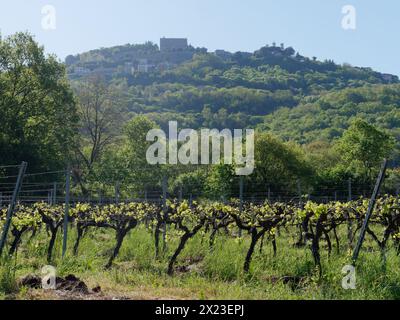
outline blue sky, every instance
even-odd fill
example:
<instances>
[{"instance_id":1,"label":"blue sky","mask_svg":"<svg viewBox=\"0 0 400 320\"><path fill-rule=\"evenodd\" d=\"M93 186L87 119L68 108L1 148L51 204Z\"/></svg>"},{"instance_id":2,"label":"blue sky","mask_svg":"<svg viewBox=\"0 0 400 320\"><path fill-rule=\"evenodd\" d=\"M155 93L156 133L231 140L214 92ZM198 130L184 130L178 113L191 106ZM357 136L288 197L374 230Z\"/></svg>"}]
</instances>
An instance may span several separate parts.
<instances>
[{"instance_id":1,"label":"blue sky","mask_svg":"<svg viewBox=\"0 0 400 320\"><path fill-rule=\"evenodd\" d=\"M268 43L276 42L292 46L303 55L317 57L321 59L329 58L339 63L347 62L354 65L371 67L378 71L400 75L400 65L399 60L400 42L398 38L400 27L400 1L394 0L258 0L90 0L1 0L0 15L0 26L3 36L19 31L29 30L41 44L45 45L47 51L56 54L63 60L67 54L74 54L96 48L131 43L142 43L149 40L158 43L160 37L187 37L192 45L206 47L210 50L223 49L234 51L253 51ZM357 18L357 26L355 30L344 30L341 26L343 5L352 5L356 8ZM53 5L56 10L56 30L43 30L41 26L42 15L41 10L44 5Z\"/></svg>"}]
</instances>

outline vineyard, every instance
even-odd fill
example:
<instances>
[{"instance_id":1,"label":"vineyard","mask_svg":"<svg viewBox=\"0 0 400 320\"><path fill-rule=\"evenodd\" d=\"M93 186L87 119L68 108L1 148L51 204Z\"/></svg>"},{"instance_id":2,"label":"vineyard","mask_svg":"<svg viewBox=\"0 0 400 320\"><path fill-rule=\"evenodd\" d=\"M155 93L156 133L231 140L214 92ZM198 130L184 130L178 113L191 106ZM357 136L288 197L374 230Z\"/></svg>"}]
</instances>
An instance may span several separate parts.
<instances>
[{"instance_id":1,"label":"vineyard","mask_svg":"<svg viewBox=\"0 0 400 320\"><path fill-rule=\"evenodd\" d=\"M266 202L262 204L246 203L241 204L237 199L228 203L208 202L168 201L165 206L152 203L140 202L123 203L104 205L94 205L87 203L78 203L69 209L68 228L71 236L69 242L71 246L66 253L67 257L86 256L80 245L88 236L96 241L105 233L111 233L116 241L103 266L105 270L111 270L131 232L137 228L152 246L152 251L147 251L148 258L163 264L164 273L170 277L177 273L188 272L182 264L182 256L192 240L197 242L198 254L203 260L215 253L216 248L228 241L242 248L241 267L238 277L251 277L253 260L268 255L269 261L278 260L281 255L287 255L287 249L299 251L311 258L313 264L309 276L320 280L324 278L324 265L329 262L332 256L346 255L342 263L350 262L349 252L353 250L367 211L369 199L360 199L352 202L335 202L320 204L309 201L302 203L272 203ZM63 228L65 205L50 205L46 203L35 203L31 205L17 205L11 224L11 230L7 248L9 255L14 256L37 237L48 240L40 242L41 250L45 250L47 263L52 264L59 257L55 257L58 237ZM369 253L379 257L382 263L386 264L386 254L391 251L398 255L400 251L400 198L392 196L384 196L377 199L375 211L367 228L367 239L370 243ZM0 219L2 229L6 218L7 208L2 208ZM290 282L299 280L288 278ZM190 251L197 250L191 246Z\"/></svg>"}]
</instances>

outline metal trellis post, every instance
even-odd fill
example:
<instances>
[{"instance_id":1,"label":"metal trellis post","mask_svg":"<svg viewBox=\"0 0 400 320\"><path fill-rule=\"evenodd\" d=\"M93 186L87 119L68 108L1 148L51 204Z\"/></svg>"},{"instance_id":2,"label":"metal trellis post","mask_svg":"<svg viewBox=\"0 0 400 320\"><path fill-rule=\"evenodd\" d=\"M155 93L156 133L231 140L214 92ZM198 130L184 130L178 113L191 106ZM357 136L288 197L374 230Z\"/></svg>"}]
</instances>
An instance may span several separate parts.
<instances>
[{"instance_id":1,"label":"metal trellis post","mask_svg":"<svg viewBox=\"0 0 400 320\"><path fill-rule=\"evenodd\" d=\"M352 201L352 181L350 177L348 180L348 201Z\"/></svg>"},{"instance_id":2,"label":"metal trellis post","mask_svg":"<svg viewBox=\"0 0 400 320\"><path fill-rule=\"evenodd\" d=\"M301 206L302 202L302 195L301 184L300 180L297 180L297 190L299 199L299 203Z\"/></svg>"},{"instance_id":3,"label":"metal trellis post","mask_svg":"<svg viewBox=\"0 0 400 320\"><path fill-rule=\"evenodd\" d=\"M358 258L365 236L369 221L373 212L378 194L384 179L385 174L387 167L387 159L384 159L384 161L379 175L371 198L369 204L364 223L363 224L358 242L352 257L353 264L354 266Z\"/></svg>"},{"instance_id":4,"label":"metal trellis post","mask_svg":"<svg viewBox=\"0 0 400 320\"><path fill-rule=\"evenodd\" d=\"M53 205L56 205L57 203L57 184L55 181L53 184Z\"/></svg>"},{"instance_id":5,"label":"metal trellis post","mask_svg":"<svg viewBox=\"0 0 400 320\"><path fill-rule=\"evenodd\" d=\"M115 203L118 204L120 199L120 184L118 181L115 185Z\"/></svg>"},{"instance_id":6,"label":"metal trellis post","mask_svg":"<svg viewBox=\"0 0 400 320\"><path fill-rule=\"evenodd\" d=\"M165 176L164 175L162 183L163 201L163 205L164 219L167 219L167 177ZM163 232L162 236L163 242L163 249L165 252L167 248L166 241L167 226L166 221L164 221L163 228Z\"/></svg>"},{"instance_id":7,"label":"metal trellis post","mask_svg":"<svg viewBox=\"0 0 400 320\"><path fill-rule=\"evenodd\" d=\"M7 212L5 225L4 226L0 241L0 257L1 255L3 250L6 242L7 236L11 223L12 216L14 211L17 198L20 191L24 175L26 170L27 164L26 162L22 162L19 168L19 171L16 184L13 192L11 201Z\"/></svg>"},{"instance_id":8,"label":"metal trellis post","mask_svg":"<svg viewBox=\"0 0 400 320\"><path fill-rule=\"evenodd\" d=\"M70 168L68 168L66 174L66 185L65 204L65 208L63 226L63 242L62 253L62 257L64 257L67 249L68 226L69 211L70 191L70 182L71 172Z\"/></svg>"},{"instance_id":9,"label":"metal trellis post","mask_svg":"<svg viewBox=\"0 0 400 320\"><path fill-rule=\"evenodd\" d=\"M182 186L180 186L179 193L179 202L182 202L183 198L183 190Z\"/></svg>"},{"instance_id":10,"label":"metal trellis post","mask_svg":"<svg viewBox=\"0 0 400 320\"><path fill-rule=\"evenodd\" d=\"M240 176L239 192L240 202L240 213L244 212L243 211L243 194L244 184L244 180L243 176ZM242 230L243 229L239 228L239 237L243 236L242 235Z\"/></svg>"}]
</instances>

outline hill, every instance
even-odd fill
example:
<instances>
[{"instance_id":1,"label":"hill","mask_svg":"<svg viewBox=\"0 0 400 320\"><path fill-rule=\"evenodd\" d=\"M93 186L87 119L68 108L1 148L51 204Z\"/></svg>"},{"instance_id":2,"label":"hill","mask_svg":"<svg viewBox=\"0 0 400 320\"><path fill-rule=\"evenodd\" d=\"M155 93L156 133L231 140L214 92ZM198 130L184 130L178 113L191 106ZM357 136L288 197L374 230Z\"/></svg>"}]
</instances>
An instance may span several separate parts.
<instances>
[{"instance_id":1,"label":"hill","mask_svg":"<svg viewBox=\"0 0 400 320\"><path fill-rule=\"evenodd\" d=\"M361 118L378 127L391 131L396 138L400 140L400 84L393 85L373 85L356 88L349 88L337 91L330 92L317 97L307 97L302 100L299 105L294 108L281 108L272 114L265 117L265 123L260 125L260 129L272 131L286 140L293 140L303 143L308 143L320 139L329 141L341 136L344 131L355 118Z\"/></svg>"},{"instance_id":2,"label":"hill","mask_svg":"<svg viewBox=\"0 0 400 320\"><path fill-rule=\"evenodd\" d=\"M380 73L367 68L336 64L331 60L319 61L316 57L310 58L302 56L291 47L268 45L252 53L240 52L232 53L220 50L208 54L207 49L188 46L187 49L163 51L155 44L147 43L143 45L128 45L95 50L75 56L69 56L66 60L67 68L70 79L78 83L90 75L99 74L105 77L109 83L118 88L123 92L127 112L131 115L138 114L146 114L165 128L170 119L178 120L182 127L200 128L204 126L222 128L258 127L271 130L286 138L293 138L303 142L307 142L319 136L320 131L327 140L339 135L347 124L350 118L365 113L373 115L376 110L385 118L390 118L392 108L396 109L398 104L395 98L391 106L387 106L384 99L375 102L376 90L389 90L391 95L397 96L398 76ZM332 101L332 110L323 102L327 99L336 99L336 95L340 97L339 102ZM316 118L312 122L316 126L300 124L312 115ZM349 110L340 115L344 120L337 124L337 110ZM386 127L392 128L393 121L376 121ZM292 124L291 119L295 121L300 118L301 122ZM382 103L374 109L372 104ZM366 106L370 108L368 112L363 111ZM356 95L364 96L357 100Z\"/></svg>"}]
</instances>

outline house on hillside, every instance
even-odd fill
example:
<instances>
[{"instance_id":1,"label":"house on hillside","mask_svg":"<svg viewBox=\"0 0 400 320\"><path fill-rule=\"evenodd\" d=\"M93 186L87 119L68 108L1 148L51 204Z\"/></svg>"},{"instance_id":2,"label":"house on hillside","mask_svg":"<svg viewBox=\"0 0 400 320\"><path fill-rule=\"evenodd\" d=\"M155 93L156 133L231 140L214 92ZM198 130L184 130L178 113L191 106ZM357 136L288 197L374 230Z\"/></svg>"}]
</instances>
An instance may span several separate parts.
<instances>
[{"instance_id":1,"label":"house on hillside","mask_svg":"<svg viewBox=\"0 0 400 320\"><path fill-rule=\"evenodd\" d=\"M75 66L73 69L73 74L77 76L82 76L87 75L91 73L91 70L87 68L79 66Z\"/></svg>"},{"instance_id":2,"label":"house on hillside","mask_svg":"<svg viewBox=\"0 0 400 320\"><path fill-rule=\"evenodd\" d=\"M137 71L143 73L147 73L153 70L155 66L153 65L155 64L150 64L148 61L148 59L139 59L139 62L137 66Z\"/></svg>"},{"instance_id":3,"label":"house on hillside","mask_svg":"<svg viewBox=\"0 0 400 320\"><path fill-rule=\"evenodd\" d=\"M382 74L382 79L387 82L389 83L393 83L398 81L398 77L394 75L390 74L384 74L386 73Z\"/></svg>"}]
</instances>

